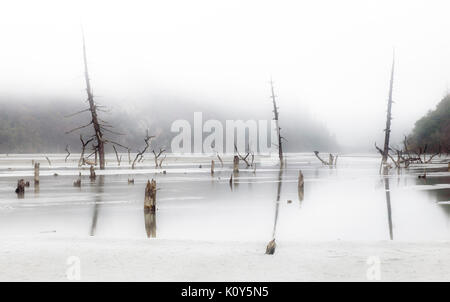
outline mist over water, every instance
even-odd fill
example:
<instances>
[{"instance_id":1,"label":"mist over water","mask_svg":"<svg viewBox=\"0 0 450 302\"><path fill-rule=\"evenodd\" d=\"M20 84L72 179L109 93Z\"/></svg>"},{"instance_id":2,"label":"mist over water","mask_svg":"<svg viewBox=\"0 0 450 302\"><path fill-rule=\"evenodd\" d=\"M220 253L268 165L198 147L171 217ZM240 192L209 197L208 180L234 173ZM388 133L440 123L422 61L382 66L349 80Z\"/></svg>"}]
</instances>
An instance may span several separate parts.
<instances>
[{"instance_id":1,"label":"mist over water","mask_svg":"<svg viewBox=\"0 0 450 302\"><path fill-rule=\"evenodd\" d=\"M0 32L3 41L0 53L0 104L22 101L38 103L43 99L53 99L63 106L82 106L85 99L81 45L81 24L86 36L89 68L96 101L111 108L117 116L124 112L143 127L165 118L164 123L179 115L177 108L188 116L197 103L206 114L221 115L225 119L237 119L241 117L264 116L271 119L269 79L274 79L282 126L285 131L311 132L311 136L328 135L335 138L343 151L371 151L374 141L382 141L392 50L395 46L397 66L395 75L392 142L400 141L404 134L408 134L417 119L435 106L447 89L450 78L450 42L445 37L450 24L446 14L446 1L408 1L408 6L399 1L319 1L304 3L285 1L192 1L188 2L171 0L162 2L152 1L68 1L63 4L58 1L19 1L3 6L0 13ZM291 143L305 138L289 133ZM333 145L332 141L327 144L318 143L316 148L325 148ZM317 127L328 130L315 131ZM294 124L306 120L305 124Z\"/></svg>"}]
</instances>

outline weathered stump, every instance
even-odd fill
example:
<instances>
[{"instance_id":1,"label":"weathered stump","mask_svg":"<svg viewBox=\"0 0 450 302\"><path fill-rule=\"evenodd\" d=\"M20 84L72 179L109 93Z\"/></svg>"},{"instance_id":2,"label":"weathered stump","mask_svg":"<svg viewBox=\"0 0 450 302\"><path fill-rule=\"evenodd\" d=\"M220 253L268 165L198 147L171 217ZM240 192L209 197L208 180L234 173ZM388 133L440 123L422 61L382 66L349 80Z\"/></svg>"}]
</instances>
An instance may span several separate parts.
<instances>
[{"instance_id":1,"label":"weathered stump","mask_svg":"<svg viewBox=\"0 0 450 302\"><path fill-rule=\"evenodd\" d=\"M17 189L16 187L15 193L17 193L19 198L23 198L24 196L26 183L25 183L24 179L19 179L17 185Z\"/></svg>"},{"instance_id":2,"label":"weathered stump","mask_svg":"<svg viewBox=\"0 0 450 302\"><path fill-rule=\"evenodd\" d=\"M148 181L145 189L144 211L145 213L149 212L150 213L155 213L156 207L156 182L153 178L150 183L150 181Z\"/></svg>"},{"instance_id":3,"label":"weathered stump","mask_svg":"<svg viewBox=\"0 0 450 302\"><path fill-rule=\"evenodd\" d=\"M134 184L134 179L128 179L128 184Z\"/></svg>"},{"instance_id":4,"label":"weathered stump","mask_svg":"<svg viewBox=\"0 0 450 302\"><path fill-rule=\"evenodd\" d=\"M213 159L211 162L211 175L215 174L214 173L215 163Z\"/></svg>"},{"instance_id":5,"label":"weathered stump","mask_svg":"<svg viewBox=\"0 0 450 302\"><path fill-rule=\"evenodd\" d=\"M234 173L238 173L239 171L239 158L236 154L234 157L233 164L233 171Z\"/></svg>"},{"instance_id":6,"label":"weathered stump","mask_svg":"<svg viewBox=\"0 0 450 302\"><path fill-rule=\"evenodd\" d=\"M299 173L298 182L298 191L299 201L303 201L304 197L304 177L300 169Z\"/></svg>"},{"instance_id":7,"label":"weathered stump","mask_svg":"<svg viewBox=\"0 0 450 302\"><path fill-rule=\"evenodd\" d=\"M39 185L39 173L40 163L35 163L34 166L34 183L35 185Z\"/></svg>"},{"instance_id":8,"label":"weathered stump","mask_svg":"<svg viewBox=\"0 0 450 302\"><path fill-rule=\"evenodd\" d=\"M90 168L90 178L91 180L95 180L96 176L96 175L95 171L94 166L91 165Z\"/></svg>"},{"instance_id":9,"label":"weathered stump","mask_svg":"<svg viewBox=\"0 0 450 302\"><path fill-rule=\"evenodd\" d=\"M72 184L76 187L81 187L81 171L79 174L79 178Z\"/></svg>"},{"instance_id":10,"label":"weathered stump","mask_svg":"<svg viewBox=\"0 0 450 302\"><path fill-rule=\"evenodd\" d=\"M266 248L266 254L271 255L273 255L275 252L276 245L275 238L269 242Z\"/></svg>"}]
</instances>

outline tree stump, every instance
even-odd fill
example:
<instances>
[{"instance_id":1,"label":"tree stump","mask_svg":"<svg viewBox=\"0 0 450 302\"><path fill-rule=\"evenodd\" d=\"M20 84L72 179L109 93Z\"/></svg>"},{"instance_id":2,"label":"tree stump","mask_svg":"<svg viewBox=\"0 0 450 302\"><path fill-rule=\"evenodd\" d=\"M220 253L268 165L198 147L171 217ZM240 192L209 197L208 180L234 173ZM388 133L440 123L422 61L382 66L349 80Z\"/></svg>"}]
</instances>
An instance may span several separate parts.
<instances>
[{"instance_id":1,"label":"tree stump","mask_svg":"<svg viewBox=\"0 0 450 302\"><path fill-rule=\"evenodd\" d=\"M234 173L238 173L239 171L239 158L236 154L234 157L233 164L233 171Z\"/></svg>"},{"instance_id":2,"label":"tree stump","mask_svg":"<svg viewBox=\"0 0 450 302\"><path fill-rule=\"evenodd\" d=\"M24 179L19 179L17 185L17 189L16 187L15 193L17 193L19 198L23 198L24 196L26 183L25 183Z\"/></svg>"},{"instance_id":3,"label":"tree stump","mask_svg":"<svg viewBox=\"0 0 450 302\"><path fill-rule=\"evenodd\" d=\"M35 163L34 166L34 183L35 185L39 185L39 173L40 163Z\"/></svg>"},{"instance_id":4,"label":"tree stump","mask_svg":"<svg viewBox=\"0 0 450 302\"><path fill-rule=\"evenodd\" d=\"M299 201L303 201L304 197L304 177L301 171L302 170L299 170L298 185L298 191Z\"/></svg>"},{"instance_id":5,"label":"tree stump","mask_svg":"<svg viewBox=\"0 0 450 302\"><path fill-rule=\"evenodd\" d=\"M153 178L150 183L148 180L145 190L144 211L146 213L155 213L156 207L156 182Z\"/></svg>"},{"instance_id":6,"label":"tree stump","mask_svg":"<svg viewBox=\"0 0 450 302\"><path fill-rule=\"evenodd\" d=\"M95 171L94 166L91 165L90 168L90 178L91 180L95 180L96 176L96 175Z\"/></svg>"},{"instance_id":7,"label":"tree stump","mask_svg":"<svg viewBox=\"0 0 450 302\"><path fill-rule=\"evenodd\" d=\"M273 255L275 252L276 245L275 238L269 242L266 248L266 254L271 255Z\"/></svg>"},{"instance_id":8,"label":"tree stump","mask_svg":"<svg viewBox=\"0 0 450 302\"><path fill-rule=\"evenodd\" d=\"M76 187L81 187L81 171L79 174L79 178L72 184Z\"/></svg>"}]
</instances>

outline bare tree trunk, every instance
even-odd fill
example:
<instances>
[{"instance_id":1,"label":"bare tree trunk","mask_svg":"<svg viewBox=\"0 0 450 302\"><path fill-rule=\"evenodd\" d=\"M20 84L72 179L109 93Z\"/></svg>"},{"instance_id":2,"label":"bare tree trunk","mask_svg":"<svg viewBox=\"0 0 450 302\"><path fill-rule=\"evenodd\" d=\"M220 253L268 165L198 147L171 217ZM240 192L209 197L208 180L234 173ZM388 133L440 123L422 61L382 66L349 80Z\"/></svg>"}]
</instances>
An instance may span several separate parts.
<instances>
[{"instance_id":1,"label":"bare tree trunk","mask_svg":"<svg viewBox=\"0 0 450 302\"><path fill-rule=\"evenodd\" d=\"M119 167L121 162L121 157L119 157L118 153L114 145L113 146L113 147L116 157L118 164Z\"/></svg>"},{"instance_id":2,"label":"bare tree trunk","mask_svg":"<svg viewBox=\"0 0 450 302\"><path fill-rule=\"evenodd\" d=\"M385 135L384 147L382 157L382 162L383 164L387 162L388 155L389 151L389 144L391 128L391 122L392 118L391 114L392 102L393 84L394 80L394 76L395 58L393 58L391 73L390 85L387 112Z\"/></svg>"},{"instance_id":3,"label":"bare tree trunk","mask_svg":"<svg viewBox=\"0 0 450 302\"><path fill-rule=\"evenodd\" d=\"M279 152L280 165L284 164L283 163L283 159L282 142L282 137L280 132L281 128L279 126L279 121L278 108L276 104L276 97L274 91L273 81L271 80L270 85L271 83L271 91L272 95L271 96L273 103L273 108L274 118L276 125L277 134L278 138L278 154Z\"/></svg>"},{"instance_id":4,"label":"bare tree trunk","mask_svg":"<svg viewBox=\"0 0 450 302\"><path fill-rule=\"evenodd\" d=\"M91 122L93 126L95 132L96 144L96 149L98 150L100 163L100 169L104 170L105 166L105 162L104 143L103 135L100 124L98 120L97 111L97 107L94 101L94 97L92 91L88 71L87 58L86 51L84 35L83 36L83 53L85 72L86 90L88 98L89 105L89 109L91 113L92 118Z\"/></svg>"},{"instance_id":5,"label":"bare tree trunk","mask_svg":"<svg viewBox=\"0 0 450 302\"><path fill-rule=\"evenodd\" d=\"M214 171L215 163L213 159L211 162L211 175L214 175Z\"/></svg>"}]
</instances>

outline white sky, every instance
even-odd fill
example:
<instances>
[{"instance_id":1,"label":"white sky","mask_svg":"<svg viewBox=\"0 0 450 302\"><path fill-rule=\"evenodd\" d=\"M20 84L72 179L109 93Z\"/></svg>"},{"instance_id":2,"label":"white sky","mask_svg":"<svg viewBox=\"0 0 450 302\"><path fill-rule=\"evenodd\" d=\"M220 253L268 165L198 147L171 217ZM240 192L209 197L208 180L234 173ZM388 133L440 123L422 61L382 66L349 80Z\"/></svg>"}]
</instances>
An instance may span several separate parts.
<instances>
[{"instance_id":1,"label":"white sky","mask_svg":"<svg viewBox=\"0 0 450 302\"><path fill-rule=\"evenodd\" d=\"M264 102L269 95L268 81L273 75L282 112L308 109L315 118L324 122L343 144L349 144L362 140L371 142L381 134L384 124L392 51L395 45L397 65L394 93L395 104L393 110L393 137L399 137L410 128L415 120L437 104L450 85L450 1L343 1L229 1L198 0L130 1L17 1L1 0L0 5L0 94L23 96L40 96L67 95L84 98L83 70L81 52L81 23L85 30L91 74L95 92L105 100L150 101L144 97L156 93L184 96L188 98L239 106L243 103L256 106L268 106Z\"/></svg>"}]
</instances>

